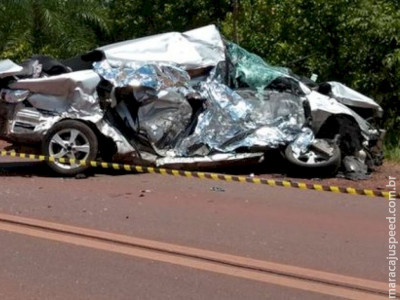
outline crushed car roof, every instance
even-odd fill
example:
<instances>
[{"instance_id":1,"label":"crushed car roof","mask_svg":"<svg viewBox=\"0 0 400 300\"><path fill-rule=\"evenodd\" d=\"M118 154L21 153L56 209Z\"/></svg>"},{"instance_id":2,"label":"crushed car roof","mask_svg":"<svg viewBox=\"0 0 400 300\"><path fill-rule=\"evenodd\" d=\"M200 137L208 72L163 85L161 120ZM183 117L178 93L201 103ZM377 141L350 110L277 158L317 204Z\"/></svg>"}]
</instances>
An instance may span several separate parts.
<instances>
[{"instance_id":1,"label":"crushed car roof","mask_svg":"<svg viewBox=\"0 0 400 300\"><path fill-rule=\"evenodd\" d=\"M69 66L58 65L51 71L51 63L46 67L47 73L35 63L27 65L31 71L31 76L18 77L24 68L8 60L0 61L0 79L9 76L18 76L1 92L10 99L27 99L33 106L22 113L22 119L36 107L41 110L54 110L58 115L41 115L35 122L40 124L33 129L39 136L62 118L80 118L94 122L101 133L115 141L119 153L139 152L129 133L139 133L145 135L158 158L199 157L221 153L231 153L241 148L276 148L296 141L297 146L303 148L311 143L315 134L331 114L346 115L353 117L367 139L370 128L369 123L348 106L368 108L381 112L380 106L373 100L337 82L328 82L325 87L328 92L324 95L308 87L287 68L271 66L258 56L225 39L214 24L182 33L170 32L104 46L71 61ZM304 101L309 102L313 116L312 128L303 128L307 119ZM113 118L104 112L103 107L110 108L114 114ZM40 57L33 57L31 61L42 61ZM23 90L28 90L32 95L24 95ZM128 93L122 92L118 89L126 89ZM117 118L122 120L117 127Z\"/></svg>"}]
</instances>

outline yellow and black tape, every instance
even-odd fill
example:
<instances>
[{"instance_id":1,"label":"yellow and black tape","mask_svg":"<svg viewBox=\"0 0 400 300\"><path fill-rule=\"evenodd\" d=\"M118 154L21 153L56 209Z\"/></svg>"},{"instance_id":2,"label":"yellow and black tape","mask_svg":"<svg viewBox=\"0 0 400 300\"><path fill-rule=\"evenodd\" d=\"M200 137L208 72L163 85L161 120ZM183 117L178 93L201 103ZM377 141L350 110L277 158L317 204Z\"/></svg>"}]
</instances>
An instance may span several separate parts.
<instances>
[{"instance_id":1,"label":"yellow and black tape","mask_svg":"<svg viewBox=\"0 0 400 300\"><path fill-rule=\"evenodd\" d=\"M360 195L374 197L382 197L386 198L393 197L389 192L367 189L359 189L348 187L331 186L325 185L305 183L296 182L284 180L278 180L236 175L228 175L216 173L190 171L134 165L127 164L113 163L98 161L79 161L72 159L49 157L41 155L18 153L14 151L4 151L0 151L0 156L3 157L8 156L33 160L46 161L51 163L58 162L65 164L78 164L84 166L94 167L106 169L121 170L129 172L146 173L152 173L164 175L169 175L192 178L207 179L230 182L236 182L257 184L292 188L296 188L304 190L313 190L327 192L340 193L354 195ZM400 198L400 194L395 194L396 198Z\"/></svg>"}]
</instances>

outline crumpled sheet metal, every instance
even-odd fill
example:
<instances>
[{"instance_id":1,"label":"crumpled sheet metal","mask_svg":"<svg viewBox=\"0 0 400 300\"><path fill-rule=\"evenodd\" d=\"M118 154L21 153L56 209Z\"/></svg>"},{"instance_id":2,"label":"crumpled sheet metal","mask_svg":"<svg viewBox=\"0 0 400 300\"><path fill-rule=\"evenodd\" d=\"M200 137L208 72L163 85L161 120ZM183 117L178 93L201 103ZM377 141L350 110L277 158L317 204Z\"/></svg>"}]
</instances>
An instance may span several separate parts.
<instances>
[{"instance_id":1,"label":"crumpled sheet metal","mask_svg":"<svg viewBox=\"0 0 400 300\"><path fill-rule=\"evenodd\" d=\"M367 108L371 108L376 110L382 113L383 111L380 105L378 104L372 99L352 89L341 83L332 81L327 83L329 83L331 87L332 96L340 102L344 104L356 107Z\"/></svg>"},{"instance_id":2,"label":"crumpled sheet metal","mask_svg":"<svg viewBox=\"0 0 400 300\"><path fill-rule=\"evenodd\" d=\"M221 34L214 25L210 25L182 33L174 32L155 35L105 46L97 49L105 54L106 59L127 62L173 62L181 65L183 69L188 70L197 69L217 65L218 62L225 60L225 48Z\"/></svg>"},{"instance_id":3,"label":"crumpled sheet metal","mask_svg":"<svg viewBox=\"0 0 400 300\"><path fill-rule=\"evenodd\" d=\"M368 141L369 131L371 127L367 121L360 116L355 112L343 104L339 102L335 99L322 94L315 91L312 91L306 96L310 104L313 121L313 126L314 132L318 132L321 127L327 118L332 115L337 114L341 114L348 115L354 117L360 128L364 136Z\"/></svg>"},{"instance_id":4,"label":"crumpled sheet metal","mask_svg":"<svg viewBox=\"0 0 400 300\"><path fill-rule=\"evenodd\" d=\"M313 142L315 138L315 136L313 132L310 128L306 127L302 129L302 131L291 144L292 151L297 155L299 155L303 153L306 153L308 149Z\"/></svg>"},{"instance_id":5,"label":"crumpled sheet metal","mask_svg":"<svg viewBox=\"0 0 400 300\"><path fill-rule=\"evenodd\" d=\"M234 67L234 73L233 75L236 87L240 87L239 82L244 83L253 89L262 90L266 87L273 81L279 77L284 76L288 76L289 72L286 68L270 66L260 57L247 51L234 43L227 42L227 54L230 61Z\"/></svg>"},{"instance_id":6,"label":"crumpled sheet metal","mask_svg":"<svg viewBox=\"0 0 400 300\"><path fill-rule=\"evenodd\" d=\"M243 147L248 147L276 148L282 145L285 145L293 141L298 135L302 133L302 127L305 122L304 111L302 104L302 100L298 97L287 93L280 93L266 90L261 93L253 90L238 91L244 100L252 103L252 109L249 116L249 120L245 125L250 129L243 140L240 134L224 145L224 151L233 151L238 148Z\"/></svg>"},{"instance_id":7,"label":"crumpled sheet metal","mask_svg":"<svg viewBox=\"0 0 400 300\"><path fill-rule=\"evenodd\" d=\"M215 149L220 151L224 151L222 147L224 143L232 139L238 134L245 132L249 129L246 125L245 121L249 115L252 108L250 104L246 102L237 94L224 85L216 82L206 83L202 82L198 89L206 100L206 110L198 116L198 122L193 134L183 140L178 147L177 151L180 155L187 156L191 155L189 150L195 145L206 145L211 149Z\"/></svg>"},{"instance_id":8,"label":"crumpled sheet metal","mask_svg":"<svg viewBox=\"0 0 400 300\"><path fill-rule=\"evenodd\" d=\"M173 149L180 140L185 130L189 125L192 113L192 108L184 96L174 89L171 88L167 90L163 90L158 93L157 98L152 101L145 101L147 102L138 109L138 118L140 121L141 130L147 132L149 139L159 151L163 150L164 152ZM162 155L166 156L167 154Z\"/></svg>"},{"instance_id":9,"label":"crumpled sheet metal","mask_svg":"<svg viewBox=\"0 0 400 300\"><path fill-rule=\"evenodd\" d=\"M0 60L0 78L3 78L11 76L16 75L22 71L23 69L23 67L19 65L8 59L4 60Z\"/></svg>"},{"instance_id":10,"label":"crumpled sheet metal","mask_svg":"<svg viewBox=\"0 0 400 300\"><path fill-rule=\"evenodd\" d=\"M248 91L244 98L237 93L226 86L215 81L202 83L199 88L207 100L207 109L199 116L197 125L193 133L182 141L176 151L184 156L190 155L190 149L196 149L204 144L208 146L210 150L216 150L222 152L230 152L242 147L257 148L257 147L270 148L274 148L292 141L301 133L301 129L304 123L304 112L299 98L293 99L288 98L285 106L283 101L274 101L274 95L265 90L264 100L260 100L255 91ZM269 115L262 113L267 110L272 111Z\"/></svg>"},{"instance_id":11,"label":"crumpled sheet metal","mask_svg":"<svg viewBox=\"0 0 400 300\"><path fill-rule=\"evenodd\" d=\"M190 78L186 71L173 65L161 64L120 64L112 65L107 60L94 64L96 72L105 79L112 83L114 87L127 88L133 88L131 91L134 97L130 97L120 102L116 105L115 110L119 115L126 125L136 132L144 133L155 150L162 156L166 156L168 151L174 147L189 124L192 113L192 109L185 96L192 91L188 86Z\"/></svg>"},{"instance_id":12,"label":"crumpled sheet metal","mask_svg":"<svg viewBox=\"0 0 400 300\"><path fill-rule=\"evenodd\" d=\"M102 77L112 83L116 87L124 87L128 86L133 87L146 87L158 91L165 88L186 85L190 78L189 74L182 69L171 64L160 64L138 63L131 63L111 62L107 60L102 60L104 61L94 63L94 71Z\"/></svg>"},{"instance_id":13,"label":"crumpled sheet metal","mask_svg":"<svg viewBox=\"0 0 400 300\"><path fill-rule=\"evenodd\" d=\"M274 148L294 140L299 133L304 122L304 113L300 98L289 94L264 91L263 97L260 101L260 92L248 90L244 98L227 86L216 81L201 82L195 89L205 103L205 111L199 115L194 132L187 137L183 136L191 120L192 109L185 96L194 91L188 86L189 78L186 72L174 66L149 64L144 65L126 64L113 66L105 61L95 64L95 70L103 77L111 82L117 87L143 87L155 91L137 95L140 89L134 90L135 99L129 98L119 102L115 109L126 125L135 131L145 134L156 151L162 156L182 156L207 155L213 150L227 153L241 147L269 147ZM140 102L138 107L136 103L137 114L133 113L135 104L134 100ZM203 152L197 152L198 148L203 148ZM204 152L204 144L209 149Z\"/></svg>"},{"instance_id":14,"label":"crumpled sheet metal","mask_svg":"<svg viewBox=\"0 0 400 300\"><path fill-rule=\"evenodd\" d=\"M130 108L132 104L122 100L114 109L128 127L135 131L145 135L150 143L158 154L162 156L168 156L171 149L180 141L179 138L184 132L190 121L192 111L191 107L185 98L181 95L172 90L168 91L162 90L158 95L143 102L137 110L137 115L132 114Z\"/></svg>"},{"instance_id":15,"label":"crumpled sheet metal","mask_svg":"<svg viewBox=\"0 0 400 300\"><path fill-rule=\"evenodd\" d=\"M32 142L39 142L43 136L55 123L67 118L88 121L96 123L102 119L104 114L100 107L96 91L96 88L101 78L93 71L83 71L79 72L69 73L56 76L31 79L24 79L14 82L10 86L16 94L21 89L21 93L25 95L26 91L31 93L26 99L32 104L33 108L27 108L19 104L15 107L15 114L7 129L7 134L11 139ZM46 111L49 113L43 113L38 110Z\"/></svg>"},{"instance_id":16,"label":"crumpled sheet metal","mask_svg":"<svg viewBox=\"0 0 400 300\"><path fill-rule=\"evenodd\" d=\"M40 112L34 108L26 107L20 103L18 103L15 109L15 114L11 120L10 118L7 128L6 127L7 132L5 133L8 138L12 140L19 141L19 140L25 143L33 143L40 142L42 137L45 132L49 129L56 123L62 119L60 115L44 115Z\"/></svg>"},{"instance_id":17,"label":"crumpled sheet metal","mask_svg":"<svg viewBox=\"0 0 400 300\"><path fill-rule=\"evenodd\" d=\"M228 83L222 79L223 75L230 75L237 87L241 86L240 83L244 83L250 87L261 91L279 76L290 77L288 69L273 67L267 64L259 57L246 51L233 43L226 43L226 52L223 53L224 43L217 29L209 26L185 33L169 33L121 43L100 48L107 58L122 60L126 62L139 61L154 61L171 62L181 64L187 70L192 68L208 66L217 66L228 59L233 67L230 74L221 74L228 69L223 67L220 73L214 74L214 78L221 82ZM313 128L317 131L326 119L333 114L345 114L353 116L367 137L370 128L369 124L352 110L333 99L328 100L322 95L308 90L300 81L300 87L310 100L314 120ZM178 40L191 44L188 49L194 47L203 52L205 57L211 56L205 51L211 51L212 60L207 63L193 64L197 59L198 52L187 51L183 56L173 47L179 44ZM340 94L352 99L353 103L355 99L363 104L368 103L373 106L375 104L363 97L358 95L354 98L354 94L342 89ZM204 114L199 117L200 122L198 126L205 125ZM259 135L267 133L267 128L256 131ZM238 114L233 106L229 113ZM340 101L338 92L334 95ZM185 45L179 48L185 49ZM186 39L182 36L191 37Z\"/></svg>"},{"instance_id":18,"label":"crumpled sheet metal","mask_svg":"<svg viewBox=\"0 0 400 300\"><path fill-rule=\"evenodd\" d=\"M123 155L134 154L136 151L123 135L114 126L108 123L105 119L102 119L95 123L96 126L103 135L112 139L116 145L117 149L117 153Z\"/></svg>"},{"instance_id":19,"label":"crumpled sheet metal","mask_svg":"<svg viewBox=\"0 0 400 300\"><path fill-rule=\"evenodd\" d=\"M85 121L89 121L96 124L96 123L101 121L103 116L94 112L85 114L84 115L80 109L75 111L71 110L58 114L44 114L35 108L17 107L16 112L12 119L9 121L9 125L6 129L6 136L12 140L19 141L26 143L31 143L40 142L44 134L56 123L65 119L75 119Z\"/></svg>"},{"instance_id":20,"label":"crumpled sheet metal","mask_svg":"<svg viewBox=\"0 0 400 300\"><path fill-rule=\"evenodd\" d=\"M276 124L281 118L292 119L292 123L299 124L304 124L305 120L304 109L302 103L303 99L295 95L289 93L270 90L264 90L261 92L246 88L247 89L237 89L235 92L248 102L252 103L256 110L252 110L252 120L260 125L265 125L267 121L270 124Z\"/></svg>"},{"instance_id":21,"label":"crumpled sheet metal","mask_svg":"<svg viewBox=\"0 0 400 300\"><path fill-rule=\"evenodd\" d=\"M28 90L33 93L37 93L58 96L62 96L67 98L78 89L82 90L86 94L93 94L97 86L100 81L100 77L92 70L84 70L86 71L81 71L63 74L55 76L29 79L22 79L9 85L11 89L17 89Z\"/></svg>"},{"instance_id":22,"label":"crumpled sheet metal","mask_svg":"<svg viewBox=\"0 0 400 300\"><path fill-rule=\"evenodd\" d=\"M263 157L264 153L260 152L261 153L219 153L207 156L201 157L164 157L155 159L154 163L157 167L166 166L172 168L176 168L183 164L189 164L193 166L210 167L215 167L218 165L227 165L232 166L235 162L252 161L261 162Z\"/></svg>"},{"instance_id":23,"label":"crumpled sheet metal","mask_svg":"<svg viewBox=\"0 0 400 300\"><path fill-rule=\"evenodd\" d=\"M104 115L100 108L96 90L97 86L101 79L94 71L88 70L83 71L68 73L56 76L31 79L23 79L13 83L9 86L14 89L22 89L30 91L32 94L28 97L28 101L36 108L48 111L59 112L63 118L79 118L89 120L93 122L97 122Z\"/></svg>"},{"instance_id":24,"label":"crumpled sheet metal","mask_svg":"<svg viewBox=\"0 0 400 300\"><path fill-rule=\"evenodd\" d=\"M19 90L5 89L1 89L0 92L0 100L1 100L8 103L16 103L24 101L29 96L30 92L26 90Z\"/></svg>"},{"instance_id":25,"label":"crumpled sheet metal","mask_svg":"<svg viewBox=\"0 0 400 300\"><path fill-rule=\"evenodd\" d=\"M21 105L17 104L15 117L9 120L9 124L5 133L8 138L16 141L20 140L26 143L35 143L40 142L44 134L55 124L65 119L75 119L93 122L99 130L104 136L112 138L116 144L119 153L123 154L132 153L135 151L134 150L119 131L111 126L99 115L84 116L79 113L79 116L72 112L53 115L46 115L33 108L28 108Z\"/></svg>"}]
</instances>

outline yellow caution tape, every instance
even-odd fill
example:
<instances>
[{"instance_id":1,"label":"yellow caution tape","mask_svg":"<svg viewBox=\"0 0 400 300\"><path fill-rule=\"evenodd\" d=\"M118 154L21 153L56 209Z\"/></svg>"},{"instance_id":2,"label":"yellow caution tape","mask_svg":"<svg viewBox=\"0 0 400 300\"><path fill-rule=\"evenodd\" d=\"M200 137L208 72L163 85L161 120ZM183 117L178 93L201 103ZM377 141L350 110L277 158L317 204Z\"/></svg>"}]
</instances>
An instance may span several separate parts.
<instances>
[{"instance_id":1,"label":"yellow caution tape","mask_svg":"<svg viewBox=\"0 0 400 300\"><path fill-rule=\"evenodd\" d=\"M28 154L2 150L0 153L0 157L8 156L35 160L46 161L52 163L58 162L70 164L78 164L83 166L87 166L107 169L122 170L129 172L146 173L154 173L164 175L169 175L192 178L207 179L230 182L234 181L244 183L260 184L272 186L277 186L291 188L296 188L304 190L313 190L325 192L330 192L354 195L361 195L373 197L380 197L389 198L389 192L385 191L372 190L368 189L359 189L348 187L343 187L314 184L295 182L284 180L283 181L270 179L259 178L255 178L248 176L226 175L224 174L199 172L195 171L188 171L162 168L148 167L144 166L104 162L100 161L79 161L72 159L49 157L41 155ZM400 194L395 196L400 197Z\"/></svg>"}]
</instances>

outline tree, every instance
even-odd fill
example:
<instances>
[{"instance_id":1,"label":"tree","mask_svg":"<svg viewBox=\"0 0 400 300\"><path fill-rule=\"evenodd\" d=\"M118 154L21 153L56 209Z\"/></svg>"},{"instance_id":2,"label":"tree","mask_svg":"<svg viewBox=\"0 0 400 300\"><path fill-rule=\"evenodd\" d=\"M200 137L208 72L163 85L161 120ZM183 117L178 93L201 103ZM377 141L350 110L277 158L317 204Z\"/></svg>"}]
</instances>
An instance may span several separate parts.
<instances>
[{"instance_id":1,"label":"tree","mask_svg":"<svg viewBox=\"0 0 400 300\"><path fill-rule=\"evenodd\" d=\"M98 38L108 33L109 27L107 18L106 1L94 0L2 0L0 6L0 10L3 16L7 16L7 22L0 22L0 56L15 59L20 59L28 57L33 54L49 54L60 58L74 55L95 47L98 43Z\"/></svg>"},{"instance_id":2,"label":"tree","mask_svg":"<svg viewBox=\"0 0 400 300\"><path fill-rule=\"evenodd\" d=\"M201 0L194 1L181 0L1 0L0 5L0 13L6 21L0 22L0 58L20 59L28 57L33 54L49 54L59 58L71 56L108 43L170 31L183 31L210 24L217 24L228 39L233 40L237 38L241 46L259 55L272 64L289 67L297 74L309 76L313 73L318 73L320 81L331 80L340 81L374 98L385 108L387 125L394 134L389 134L389 141L393 144L399 143L397 133L400 129L400 23L400 1L396 0ZM235 29L234 19L237 25Z\"/></svg>"},{"instance_id":3,"label":"tree","mask_svg":"<svg viewBox=\"0 0 400 300\"><path fill-rule=\"evenodd\" d=\"M178 0L110 0L110 18L114 21L113 25L114 40L119 40L130 39L170 31L184 31L210 24L218 24L225 18L226 12L232 8L229 0L200 0L196 1Z\"/></svg>"},{"instance_id":4,"label":"tree","mask_svg":"<svg viewBox=\"0 0 400 300\"><path fill-rule=\"evenodd\" d=\"M242 46L262 56L271 63L292 68L298 74L309 76L313 73L319 74L319 81L334 80L342 82L377 100L384 107L386 127L390 129L387 140L389 144L399 145L398 133L400 129L400 54L400 2L396 0L302 0L241 0L239 12L239 39ZM224 32L229 38L233 38L232 15L229 13L223 24Z\"/></svg>"}]
</instances>

